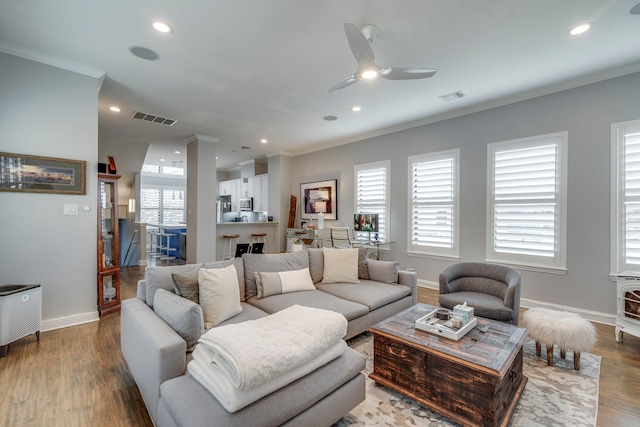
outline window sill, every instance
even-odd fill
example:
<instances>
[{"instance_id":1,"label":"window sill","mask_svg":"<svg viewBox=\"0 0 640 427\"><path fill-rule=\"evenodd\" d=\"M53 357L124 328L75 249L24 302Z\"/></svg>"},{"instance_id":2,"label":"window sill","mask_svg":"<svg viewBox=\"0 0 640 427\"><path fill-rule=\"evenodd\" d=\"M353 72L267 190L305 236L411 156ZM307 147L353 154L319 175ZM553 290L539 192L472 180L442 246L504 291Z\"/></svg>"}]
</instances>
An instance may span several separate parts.
<instances>
[{"instance_id":1,"label":"window sill","mask_svg":"<svg viewBox=\"0 0 640 427\"><path fill-rule=\"evenodd\" d=\"M567 268L562 267L546 266L530 264L514 262L512 261L497 259L486 259L486 262L502 264L510 266L521 270L552 274L561 275L567 275Z\"/></svg>"},{"instance_id":2,"label":"window sill","mask_svg":"<svg viewBox=\"0 0 640 427\"><path fill-rule=\"evenodd\" d=\"M423 252L407 251L407 255L410 257L420 258L424 258L437 260L450 261L458 261L460 260L459 256L449 255L443 255L427 253Z\"/></svg>"}]
</instances>

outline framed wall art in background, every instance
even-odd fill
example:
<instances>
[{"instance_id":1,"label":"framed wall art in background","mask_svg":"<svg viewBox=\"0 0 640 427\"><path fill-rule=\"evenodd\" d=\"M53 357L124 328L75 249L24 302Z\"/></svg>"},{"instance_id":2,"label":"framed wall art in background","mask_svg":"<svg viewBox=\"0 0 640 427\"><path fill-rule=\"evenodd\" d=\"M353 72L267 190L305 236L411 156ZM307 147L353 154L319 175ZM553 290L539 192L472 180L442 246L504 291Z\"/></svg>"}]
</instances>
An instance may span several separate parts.
<instances>
[{"instance_id":1,"label":"framed wall art in background","mask_svg":"<svg viewBox=\"0 0 640 427\"><path fill-rule=\"evenodd\" d=\"M337 220L337 179L300 184L301 192L300 198L301 202L302 219L316 219L319 214L324 214L324 219L333 220Z\"/></svg>"},{"instance_id":2,"label":"framed wall art in background","mask_svg":"<svg viewBox=\"0 0 640 427\"><path fill-rule=\"evenodd\" d=\"M27 192L82 195L86 194L85 184L86 180L86 161L17 154L0 152L0 191L9 192Z\"/></svg>"}]
</instances>

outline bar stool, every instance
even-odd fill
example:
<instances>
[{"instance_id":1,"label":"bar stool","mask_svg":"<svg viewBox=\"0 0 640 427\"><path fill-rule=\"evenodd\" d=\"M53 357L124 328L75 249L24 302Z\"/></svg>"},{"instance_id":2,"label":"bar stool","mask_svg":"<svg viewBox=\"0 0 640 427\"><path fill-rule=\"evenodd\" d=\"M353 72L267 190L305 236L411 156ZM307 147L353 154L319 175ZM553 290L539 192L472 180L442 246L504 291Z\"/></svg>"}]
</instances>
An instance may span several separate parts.
<instances>
[{"instance_id":1,"label":"bar stool","mask_svg":"<svg viewBox=\"0 0 640 427\"><path fill-rule=\"evenodd\" d=\"M160 239L159 230L156 228L148 228L149 240L149 253L152 258L158 258L162 255L160 251L161 244Z\"/></svg>"},{"instance_id":2,"label":"bar stool","mask_svg":"<svg viewBox=\"0 0 640 427\"><path fill-rule=\"evenodd\" d=\"M266 233L251 233L252 239L252 245L256 243L263 243L263 253L268 253L267 249L266 240Z\"/></svg>"},{"instance_id":3,"label":"bar stool","mask_svg":"<svg viewBox=\"0 0 640 427\"><path fill-rule=\"evenodd\" d=\"M234 258L235 253L234 244L237 246L238 242L239 234L235 234L231 235L223 235L224 242L223 253L223 260Z\"/></svg>"},{"instance_id":4,"label":"bar stool","mask_svg":"<svg viewBox=\"0 0 640 427\"><path fill-rule=\"evenodd\" d=\"M175 258L175 256L171 255L171 252L178 250L171 246L171 238L176 234L168 233L163 229L157 234L160 238L160 260L166 260L164 261L170 260ZM163 255L163 250L165 252ZM164 238L164 243L163 241Z\"/></svg>"}]
</instances>

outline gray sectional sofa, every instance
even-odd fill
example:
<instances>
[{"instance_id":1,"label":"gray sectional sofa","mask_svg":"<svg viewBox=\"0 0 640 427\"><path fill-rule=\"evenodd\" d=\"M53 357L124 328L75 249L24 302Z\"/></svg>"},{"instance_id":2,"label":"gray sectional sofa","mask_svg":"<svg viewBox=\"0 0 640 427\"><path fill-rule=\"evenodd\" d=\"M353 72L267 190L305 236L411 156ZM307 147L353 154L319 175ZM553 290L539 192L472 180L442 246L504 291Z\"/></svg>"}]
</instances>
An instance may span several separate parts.
<instances>
[{"instance_id":1,"label":"gray sectional sofa","mask_svg":"<svg viewBox=\"0 0 640 427\"><path fill-rule=\"evenodd\" d=\"M417 303L417 278L414 272L398 270L396 263L361 259L358 266L359 283L323 283L324 258L322 249L310 249L286 254L244 254L242 258L211 263L164 267L147 267L145 278L138 283L137 297L122 302L121 321L121 347L124 358L144 400L151 418L156 426L271 426L282 425L329 426L365 399L364 358L349 347L343 355L305 376L234 413L227 412L207 390L185 370L190 358L188 349L197 343L197 338L204 333L203 315L199 305L175 294L171 273L196 274L200 268L223 268L233 263L237 272L242 312L215 327L261 318L296 304L342 313L348 322L346 339L356 336L375 324ZM290 271L307 267L316 289L276 294L259 298L255 273Z\"/></svg>"}]
</instances>

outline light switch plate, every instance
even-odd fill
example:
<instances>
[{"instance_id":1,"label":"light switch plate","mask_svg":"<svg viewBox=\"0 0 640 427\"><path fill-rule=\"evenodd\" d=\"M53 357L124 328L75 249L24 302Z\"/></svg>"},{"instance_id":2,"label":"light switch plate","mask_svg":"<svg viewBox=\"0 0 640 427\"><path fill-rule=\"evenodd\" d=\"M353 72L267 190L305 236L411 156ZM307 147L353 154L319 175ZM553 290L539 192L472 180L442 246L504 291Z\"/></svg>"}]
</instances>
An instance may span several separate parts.
<instances>
[{"instance_id":1,"label":"light switch plate","mask_svg":"<svg viewBox=\"0 0 640 427\"><path fill-rule=\"evenodd\" d=\"M76 204L64 204L63 207L63 215L78 215L78 205Z\"/></svg>"}]
</instances>

